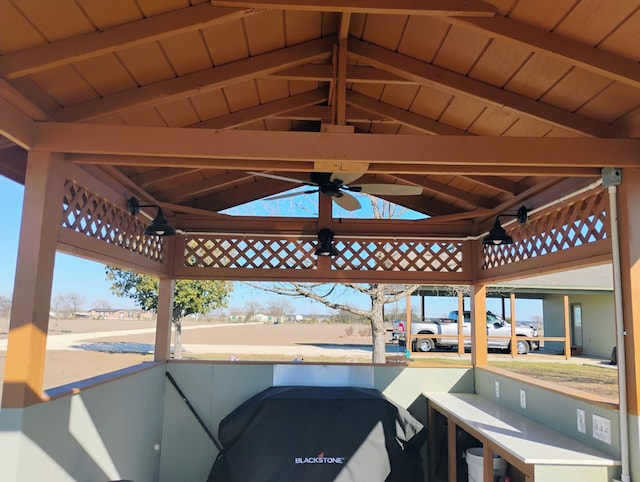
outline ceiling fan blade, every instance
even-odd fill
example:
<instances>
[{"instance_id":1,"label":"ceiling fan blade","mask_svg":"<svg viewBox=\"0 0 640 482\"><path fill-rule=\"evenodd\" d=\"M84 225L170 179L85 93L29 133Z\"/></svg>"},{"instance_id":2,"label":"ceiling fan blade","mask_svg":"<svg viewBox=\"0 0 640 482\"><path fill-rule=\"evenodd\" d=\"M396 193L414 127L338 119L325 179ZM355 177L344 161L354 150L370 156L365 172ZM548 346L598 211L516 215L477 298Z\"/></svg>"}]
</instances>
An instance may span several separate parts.
<instances>
[{"instance_id":1,"label":"ceiling fan blade","mask_svg":"<svg viewBox=\"0 0 640 482\"><path fill-rule=\"evenodd\" d=\"M316 184L306 181L298 179L261 172L251 171L247 171L247 173L252 175L278 180L296 183L299 184L311 186L316 186Z\"/></svg>"},{"instance_id":2,"label":"ceiling fan blade","mask_svg":"<svg viewBox=\"0 0 640 482\"><path fill-rule=\"evenodd\" d=\"M353 196L347 193L343 192L341 197L333 197L334 202L339 206L344 209L348 211L354 211L360 209L361 205L359 201Z\"/></svg>"},{"instance_id":3,"label":"ceiling fan blade","mask_svg":"<svg viewBox=\"0 0 640 482\"><path fill-rule=\"evenodd\" d=\"M317 190L310 190L306 191L290 192L286 193L272 196L265 198L261 199L264 200L275 200L289 198L301 195L318 192Z\"/></svg>"},{"instance_id":4,"label":"ceiling fan blade","mask_svg":"<svg viewBox=\"0 0 640 482\"><path fill-rule=\"evenodd\" d=\"M360 187L361 191L359 192L375 195L388 195L393 196L400 195L398 196L407 195L418 195L422 194L423 188L416 186L411 186L395 184L363 184L359 186L351 186L354 188Z\"/></svg>"},{"instance_id":5,"label":"ceiling fan blade","mask_svg":"<svg viewBox=\"0 0 640 482\"><path fill-rule=\"evenodd\" d=\"M364 175L364 173L348 172L339 172L335 173L332 173L330 179L333 183L338 178L343 184L347 185L353 182L358 179Z\"/></svg>"}]
</instances>

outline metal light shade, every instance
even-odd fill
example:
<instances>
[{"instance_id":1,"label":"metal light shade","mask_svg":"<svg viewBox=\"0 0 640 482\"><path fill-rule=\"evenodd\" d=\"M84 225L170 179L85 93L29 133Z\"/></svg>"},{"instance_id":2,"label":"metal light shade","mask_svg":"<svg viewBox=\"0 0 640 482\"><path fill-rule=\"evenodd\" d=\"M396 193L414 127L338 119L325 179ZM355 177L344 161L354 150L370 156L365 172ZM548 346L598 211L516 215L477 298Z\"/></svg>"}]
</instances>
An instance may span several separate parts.
<instances>
[{"instance_id":1,"label":"metal light shade","mask_svg":"<svg viewBox=\"0 0 640 482\"><path fill-rule=\"evenodd\" d=\"M170 226L161 209L158 206L156 217L152 221L150 225L145 228L144 234L148 236L170 236L176 234L176 230Z\"/></svg>"},{"instance_id":2,"label":"metal light shade","mask_svg":"<svg viewBox=\"0 0 640 482\"><path fill-rule=\"evenodd\" d=\"M489 245L493 244L494 245L512 244L514 241L512 237L506 233L499 220L497 216L494 225L487 235L482 239L482 244Z\"/></svg>"},{"instance_id":3,"label":"metal light shade","mask_svg":"<svg viewBox=\"0 0 640 482\"><path fill-rule=\"evenodd\" d=\"M497 216L494 225L487 235L482 240L482 244L487 245L505 245L514 243L513 237L506 233L499 220L500 217L513 216L515 217L520 225L524 225L528 219L528 210L525 206L521 206L515 214L501 214Z\"/></svg>"},{"instance_id":4,"label":"metal light shade","mask_svg":"<svg viewBox=\"0 0 640 482\"><path fill-rule=\"evenodd\" d=\"M339 254L333 243L334 232L327 228L322 228L318 233L318 238L320 245L315 251L314 255L321 256L328 256L333 257Z\"/></svg>"},{"instance_id":5,"label":"metal light shade","mask_svg":"<svg viewBox=\"0 0 640 482\"><path fill-rule=\"evenodd\" d=\"M144 234L148 236L170 236L176 234L176 230L170 226L160 207L154 204L141 205L135 197L131 197L128 201L127 208L131 215L135 216L139 213L141 207L153 207L157 208L157 212L156 216L152 221L150 225L145 228Z\"/></svg>"}]
</instances>

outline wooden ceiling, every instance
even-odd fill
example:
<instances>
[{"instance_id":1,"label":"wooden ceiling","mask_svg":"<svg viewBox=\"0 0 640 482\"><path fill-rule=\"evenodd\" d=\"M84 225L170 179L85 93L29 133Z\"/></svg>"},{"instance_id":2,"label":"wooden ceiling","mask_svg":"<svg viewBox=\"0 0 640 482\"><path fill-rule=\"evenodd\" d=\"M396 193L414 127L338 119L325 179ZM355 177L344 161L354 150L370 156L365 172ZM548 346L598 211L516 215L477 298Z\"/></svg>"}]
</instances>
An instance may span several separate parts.
<instances>
[{"instance_id":1,"label":"wooden ceiling","mask_svg":"<svg viewBox=\"0 0 640 482\"><path fill-rule=\"evenodd\" d=\"M277 176L307 181L311 172L363 173L357 181L421 187L419 196L379 196L431 217L486 225L495 214L525 204L532 209L598 180L603 166L633 168L640 165L637 142L624 143L640 136L640 0L393 0L262 1L220 0L112 0L105 2L86 0L0 0L0 173L22 182L27 149L61 151L68 161L133 191L142 201L157 202L175 213L216 212L287 191L296 185ZM29 120L34 122L28 129L20 127Z\"/></svg>"}]
</instances>

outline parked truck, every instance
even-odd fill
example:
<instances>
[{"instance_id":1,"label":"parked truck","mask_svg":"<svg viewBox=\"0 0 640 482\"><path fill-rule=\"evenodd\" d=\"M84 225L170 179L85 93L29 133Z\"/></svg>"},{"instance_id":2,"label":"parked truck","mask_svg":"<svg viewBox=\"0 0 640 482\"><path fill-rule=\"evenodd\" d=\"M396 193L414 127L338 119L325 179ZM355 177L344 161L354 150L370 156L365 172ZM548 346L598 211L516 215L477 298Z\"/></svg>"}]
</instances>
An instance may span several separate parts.
<instances>
[{"instance_id":1,"label":"parked truck","mask_svg":"<svg viewBox=\"0 0 640 482\"><path fill-rule=\"evenodd\" d=\"M426 338L411 338L411 351L428 352L436 348L454 349L458 344L458 311L451 311L447 318L431 318L411 323L411 335L423 334L438 335L443 335L442 337ZM488 310L486 314L487 330L487 336L511 337L512 325ZM406 333L404 321L394 320L392 338L398 341L401 346L406 344ZM516 342L517 354L524 354L539 348L539 342L523 339ZM469 311L465 311L462 330L465 337L464 343L466 348L471 346L471 316ZM488 348L511 351L511 340L504 338L497 339L488 337ZM516 325L516 337L538 337L537 329L532 326Z\"/></svg>"}]
</instances>

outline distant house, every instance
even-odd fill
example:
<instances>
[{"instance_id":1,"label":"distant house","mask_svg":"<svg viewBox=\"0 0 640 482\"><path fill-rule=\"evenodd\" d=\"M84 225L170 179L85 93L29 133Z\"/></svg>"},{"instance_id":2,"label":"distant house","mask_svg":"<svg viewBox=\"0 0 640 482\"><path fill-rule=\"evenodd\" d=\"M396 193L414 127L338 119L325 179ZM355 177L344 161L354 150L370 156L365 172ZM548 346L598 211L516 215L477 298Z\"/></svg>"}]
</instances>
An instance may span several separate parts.
<instances>
[{"instance_id":1,"label":"distant house","mask_svg":"<svg viewBox=\"0 0 640 482\"><path fill-rule=\"evenodd\" d=\"M564 297L567 296L569 309L569 334L573 355L579 354L608 359L616 342L615 312L612 264L596 266L509 281L508 283L487 286L487 297L503 299L503 306L507 307L510 294L514 294L517 299L536 299L542 301L543 313L543 327L542 334L547 337L565 337L565 318ZM451 291L443 287L423 286L416 294L426 296L452 296ZM560 341L544 341L544 352L554 354L564 354L564 343ZM531 322L521 318L516 310L516 322Z\"/></svg>"},{"instance_id":2,"label":"distant house","mask_svg":"<svg viewBox=\"0 0 640 482\"><path fill-rule=\"evenodd\" d=\"M122 309L100 308L93 308L86 313L86 316L82 316L83 318L98 319L127 320L151 320L155 318L155 313L138 309Z\"/></svg>"},{"instance_id":3,"label":"distant house","mask_svg":"<svg viewBox=\"0 0 640 482\"><path fill-rule=\"evenodd\" d=\"M514 293L517 298L535 298L543 300L544 336L564 336L564 296L568 296L570 331L571 345L584 355L605 358L609 358L616 341L615 311L612 266L607 264L597 266L533 277L513 281L504 289ZM547 341L545 345L545 351L563 353L564 348L562 342Z\"/></svg>"}]
</instances>

